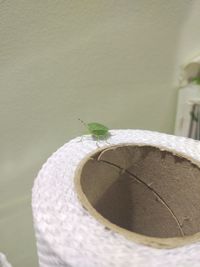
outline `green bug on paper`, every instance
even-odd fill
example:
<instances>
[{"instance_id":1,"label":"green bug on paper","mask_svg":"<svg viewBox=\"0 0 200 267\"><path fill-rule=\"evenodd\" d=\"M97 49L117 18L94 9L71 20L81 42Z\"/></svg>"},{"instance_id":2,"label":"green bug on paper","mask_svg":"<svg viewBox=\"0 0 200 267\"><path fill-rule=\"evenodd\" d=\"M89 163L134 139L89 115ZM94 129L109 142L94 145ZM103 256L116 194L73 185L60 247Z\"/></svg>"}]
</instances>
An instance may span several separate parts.
<instances>
[{"instance_id":1,"label":"green bug on paper","mask_svg":"<svg viewBox=\"0 0 200 267\"><path fill-rule=\"evenodd\" d=\"M106 126L102 124L96 122L86 123L80 119L78 120L86 127L88 131L92 136L93 137L97 139L97 140L102 139L106 139L108 138L110 134L109 132L109 128Z\"/></svg>"}]
</instances>

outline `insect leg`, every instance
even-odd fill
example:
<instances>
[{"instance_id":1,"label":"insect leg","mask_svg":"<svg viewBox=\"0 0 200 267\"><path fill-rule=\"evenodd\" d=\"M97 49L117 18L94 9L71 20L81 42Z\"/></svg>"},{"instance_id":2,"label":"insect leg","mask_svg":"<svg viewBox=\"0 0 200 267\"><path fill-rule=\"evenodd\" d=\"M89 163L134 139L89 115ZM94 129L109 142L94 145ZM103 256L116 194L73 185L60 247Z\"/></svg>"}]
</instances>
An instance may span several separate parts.
<instances>
[{"instance_id":1,"label":"insect leg","mask_svg":"<svg viewBox=\"0 0 200 267\"><path fill-rule=\"evenodd\" d=\"M96 140L97 138L96 144L99 149L100 147L99 143L100 137L99 136L95 136Z\"/></svg>"},{"instance_id":2,"label":"insect leg","mask_svg":"<svg viewBox=\"0 0 200 267\"><path fill-rule=\"evenodd\" d=\"M83 142L83 139L87 137L87 135L82 135L78 141L76 142Z\"/></svg>"}]
</instances>

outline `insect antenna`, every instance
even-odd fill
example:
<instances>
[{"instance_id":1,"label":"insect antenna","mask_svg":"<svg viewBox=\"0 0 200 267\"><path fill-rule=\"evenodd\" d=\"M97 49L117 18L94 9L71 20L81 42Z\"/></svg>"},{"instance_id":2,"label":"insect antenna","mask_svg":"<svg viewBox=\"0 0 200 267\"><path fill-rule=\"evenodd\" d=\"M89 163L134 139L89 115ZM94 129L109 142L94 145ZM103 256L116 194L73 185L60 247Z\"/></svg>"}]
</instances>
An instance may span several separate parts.
<instances>
[{"instance_id":1,"label":"insect antenna","mask_svg":"<svg viewBox=\"0 0 200 267\"><path fill-rule=\"evenodd\" d=\"M87 128L88 128L87 124L85 122L79 118L77 119Z\"/></svg>"}]
</instances>

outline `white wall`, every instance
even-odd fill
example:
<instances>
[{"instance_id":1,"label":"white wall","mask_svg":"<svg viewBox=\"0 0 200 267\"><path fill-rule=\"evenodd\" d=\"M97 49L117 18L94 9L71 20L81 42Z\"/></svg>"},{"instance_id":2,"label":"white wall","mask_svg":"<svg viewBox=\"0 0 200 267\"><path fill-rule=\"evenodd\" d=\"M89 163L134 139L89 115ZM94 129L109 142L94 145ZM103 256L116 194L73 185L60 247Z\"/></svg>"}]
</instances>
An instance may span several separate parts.
<instances>
[{"instance_id":1,"label":"white wall","mask_svg":"<svg viewBox=\"0 0 200 267\"><path fill-rule=\"evenodd\" d=\"M85 121L98 121L107 125L111 128L138 128L173 133L176 105L176 85L179 66L189 57L200 50L200 36L199 32L200 16L200 0L109 0L49 0L19 1L3 0L0 4L0 126L1 133L0 137L0 250L7 254L14 267L37 267L36 251L32 225L31 209L30 204L32 183L42 164L52 152L72 137L82 134L84 130L77 118L81 117Z\"/></svg>"}]
</instances>

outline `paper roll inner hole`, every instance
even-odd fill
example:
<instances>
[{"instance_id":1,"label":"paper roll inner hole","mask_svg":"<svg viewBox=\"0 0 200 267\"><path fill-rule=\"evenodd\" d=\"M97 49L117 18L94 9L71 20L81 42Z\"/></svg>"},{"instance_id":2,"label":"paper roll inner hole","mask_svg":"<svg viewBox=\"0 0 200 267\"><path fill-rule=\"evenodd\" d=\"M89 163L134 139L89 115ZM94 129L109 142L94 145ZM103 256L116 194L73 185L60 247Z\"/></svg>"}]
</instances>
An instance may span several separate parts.
<instances>
[{"instance_id":1,"label":"paper roll inner hole","mask_svg":"<svg viewBox=\"0 0 200 267\"><path fill-rule=\"evenodd\" d=\"M152 237L166 238L190 236L200 232L200 171L199 167L186 158L167 151L162 151L158 148L150 146L140 146L122 145L124 146L111 147L97 153L88 158L83 165L80 171L80 189L91 205L97 212L111 223L129 231ZM86 205L88 210L91 209Z\"/></svg>"}]
</instances>

